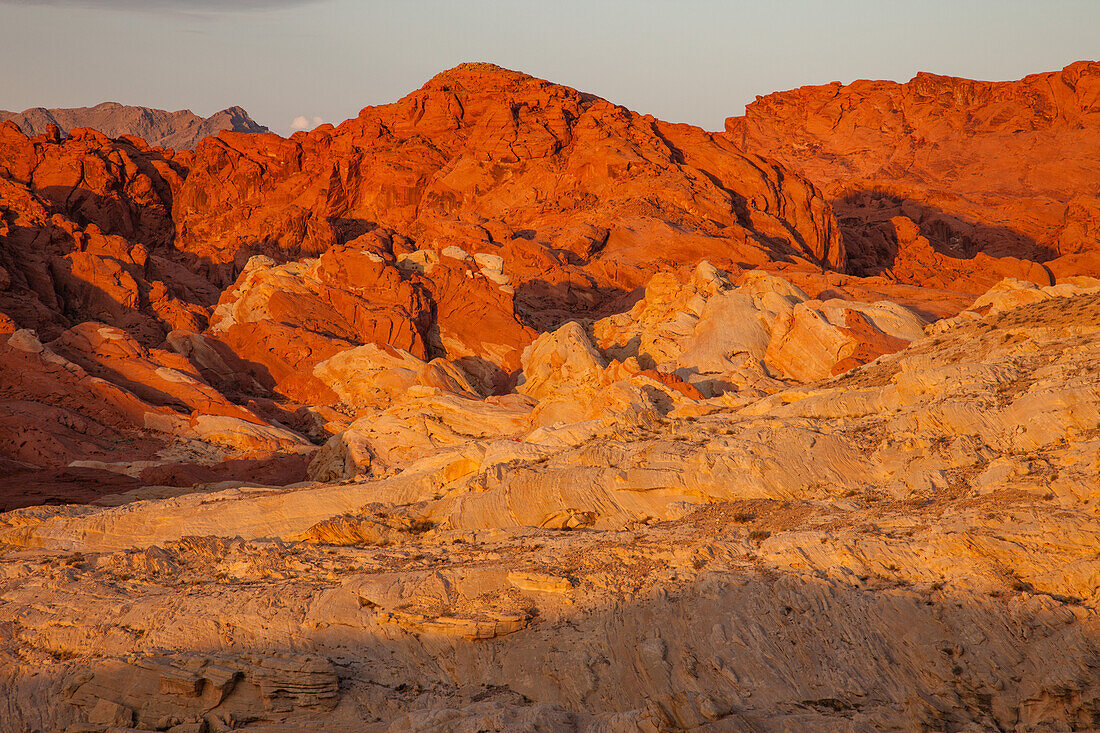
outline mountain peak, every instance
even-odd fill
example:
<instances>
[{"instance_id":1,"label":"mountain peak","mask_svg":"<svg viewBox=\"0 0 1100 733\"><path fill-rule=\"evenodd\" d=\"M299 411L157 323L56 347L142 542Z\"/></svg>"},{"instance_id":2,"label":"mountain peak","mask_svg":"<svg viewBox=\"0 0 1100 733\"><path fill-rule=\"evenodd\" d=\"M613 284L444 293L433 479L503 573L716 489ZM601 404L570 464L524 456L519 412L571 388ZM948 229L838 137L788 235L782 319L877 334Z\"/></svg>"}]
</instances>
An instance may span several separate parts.
<instances>
[{"instance_id":1,"label":"mountain peak","mask_svg":"<svg viewBox=\"0 0 1100 733\"><path fill-rule=\"evenodd\" d=\"M519 80L532 80L536 78L526 73L510 69L488 62L464 62L440 72L433 77L431 81L458 78L483 77L501 77Z\"/></svg>"},{"instance_id":2,"label":"mountain peak","mask_svg":"<svg viewBox=\"0 0 1100 733\"><path fill-rule=\"evenodd\" d=\"M509 69L487 62L466 62L434 75L419 91L461 91L479 96L490 95L506 90L513 93L527 89L555 89L587 97L591 97L570 87L533 76L524 72Z\"/></svg>"}]
</instances>

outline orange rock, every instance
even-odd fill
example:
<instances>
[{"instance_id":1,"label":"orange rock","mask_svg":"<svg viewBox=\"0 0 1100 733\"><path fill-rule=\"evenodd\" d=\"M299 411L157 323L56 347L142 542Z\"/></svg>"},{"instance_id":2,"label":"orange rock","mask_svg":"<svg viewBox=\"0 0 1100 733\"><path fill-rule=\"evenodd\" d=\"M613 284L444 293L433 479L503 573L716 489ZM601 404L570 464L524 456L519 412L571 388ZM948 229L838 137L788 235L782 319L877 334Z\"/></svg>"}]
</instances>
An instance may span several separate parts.
<instances>
[{"instance_id":1,"label":"orange rock","mask_svg":"<svg viewBox=\"0 0 1100 733\"><path fill-rule=\"evenodd\" d=\"M846 87L809 88L761 100L724 135L662 122L582 92L486 64L463 64L393 104L365 108L356 119L290 137L226 132L180 153L85 128L26 136L13 124L0 124L0 330L13 345L4 357L13 369L40 368L22 384L9 369L1 381L11 431L26 423L36 438L24 444L12 438L0 455L45 471L76 470L68 463L116 458L118 441L134 439L142 461L177 441L192 441L220 458L277 453L292 464L306 434L319 443L347 427L353 410L380 409L393 396L433 394L470 402L457 412L484 410L479 395L512 391L531 348L523 391L543 391L544 404L524 407L540 430L581 418L608 420L621 412L642 425L671 409L707 411L695 402L734 390L774 391L783 379L814 380L902 347L932 318L952 315L1006 276L1040 285L1097 269L1095 95L1096 65L1082 64L1013 84L988 84L923 75L907 85L862 82ZM601 351L598 368L561 388L560 353L586 352L574 330ZM372 428L378 455L404 455L405 425L417 408L410 401L388 430ZM347 357L389 348L407 352L414 369ZM210 472L168 468L161 473L181 480ZM841 220L819 188L793 170L825 183ZM915 308L907 315L881 299Z\"/></svg>"},{"instance_id":2,"label":"orange rock","mask_svg":"<svg viewBox=\"0 0 1100 733\"><path fill-rule=\"evenodd\" d=\"M135 138L111 139L87 127L74 129L67 141L48 134L29 139L7 124L0 138L7 163L4 172L72 221L97 225L100 235L146 244L144 262L127 262L120 249L61 248L51 264L79 315L139 330L142 341L154 345L168 330L200 331L217 289L231 285L250 256L265 253L277 263L320 254L327 292L316 299L269 297L270 308L328 325L333 320L319 311L331 307L352 327L335 329L338 349L367 342L389 343L418 355L463 359L492 389L505 389L519 369L519 355L540 329L552 328L576 315L592 313L647 281L658 270L691 265L704 256L732 269L738 263L762 264L779 255L840 268L845 262L833 214L815 187L766 160L745 155L718 135L641 116L588 94L489 65L468 63L437 76L398 103L364 109L357 119L286 139L270 134L225 133L202 142L194 152L160 151ZM243 334L230 325L223 336L274 383L285 383L300 358L314 363L335 351L319 338L268 363L290 333L265 324ZM382 264L353 263L343 248L362 249L364 236L374 253L434 259L434 272L421 273L428 299L393 317L379 314L409 299L405 286L388 296L395 275ZM375 283L381 304L362 312L362 298L344 295L348 279ZM207 282L181 284L180 264L193 269ZM433 311L440 339L429 344L426 311ZM120 313L137 310L148 316L142 324L127 323ZM291 391L304 396L317 386L304 376ZM447 248L459 248L474 262L442 257ZM487 268L477 262L478 256L500 259Z\"/></svg>"},{"instance_id":3,"label":"orange rock","mask_svg":"<svg viewBox=\"0 0 1100 733\"><path fill-rule=\"evenodd\" d=\"M108 380L151 404L162 405L189 412L230 416L259 424L264 422L251 412L230 402L216 390L205 383L189 361L181 355L157 349L145 349L122 330L90 322L85 322L65 332L49 345L52 350L84 368L90 375Z\"/></svg>"},{"instance_id":4,"label":"orange rock","mask_svg":"<svg viewBox=\"0 0 1100 733\"><path fill-rule=\"evenodd\" d=\"M1062 255L1070 255L1094 253L1099 249L1097 245L1100 240L1100 196L1083 194L1073 197L1066 210L1064 225L1057 239L1057 252Z\"/></svg>"},{"instance_id":5,"label":"orange rock","mask_svg":"<svg viewBox=\"0 0 1100 733\"><path fill-rule=\"evenodd\" d=\"M427 356L426 338L431 317L426 291L416 276L407 274L374 252L343 245L335 247L318 259L280 265L262 255L252 258L232 288L226 290L213 315L210 335L228 345L237 356L253 363L251 370L257 381L297 400L324 404L336 402L336 396L312 375L314 365L340 352L365 343L387 343L407 350L417 357Z\"/></svg>"},{"instance_id":6,"label":"orange rock","mask_svg":"<svg viewBox=\"0 0 1100 733\"><path fill-rule=\"evenodd\" d=\"M308 443L300 436L234 404L202 380L183 356L146 348L119 329L87 321L45 346L32 331L22 329L0 339L0 461L31 495L58 500L86 500L110 491L137 488L133 480L146 468L175 466L185 474L198 470L195 465L220 463L226 458L245 460L254 468L308 451ZM305 458L287 463L288 482L305 476ZM174 457L164 457L165 449L180 442L188 447ZM6 508L22 504L24 495L19 495L1 503Z\"/></svg>"},{"instance_id":7,"label":"orange rock","mask_svg":"<svg viewBox=\"0 0 1100 733\"><path fill-rule=\"evenodd\" d=\"M851 353L837 362L832 368L832 374L837 375L855 367L869 362L882 355L896 352L906 347L910 341L880 331L866 315L856 310L846 310L845 315L845 327L838 329L852 338L855 346Z\"/></svg>"},{"instance_id":8,"label":"orange rock","mask_svg":"<svg viewBox=\"0 0 1100 733\"><path fill-rule=\"evenodd\" d=\"M1100 63L1080 61L1057 72L1030 75L1019 81L986 82L920 73L909 82L869 81L806 87L760 97L746 108L746 115L726 120L726 137L747 150L770 156L825 187L837 210L852 273L871 274L890 268L902 281L925 285L923 269L896 271L894 257L900 254L882 222L900 214L916 222L934 250L954 259L976 259L971 264L942 261L935 264L960 267L955 286L979 294L1002 276L1030 277L1025 264L999 265L996 278L972 278L993 264L974 255L1043 262L1059 254L1077 254L1098 247L1094 230L1095 182L1100 179L1100 111L1096 98L1100 83ZM1082 260L1063 268L1084 275Z\"/></svg>"},{"instance_id":9,"label":"orange rock","mask_svg":"<svg viewBox=\"0 0 1100 733\"><path fill-rule=\"evenodd\" d=\"M51 203L19 184L0 178L0 219L5 220L0 262L5 274L0 279L0 306L22 327L34 328L49 339L76 319L97 320L124 328L145 344L159 344L167 331L180 326L198 330L206 326L206 307L200 303L209 297L209 285L187 280L169 285L151 279L162 274L179 272L163 258L150 255L144 246L117 235L104 233L96 223L82 227L62 214L51 213Z\"/></svg>"},{"instance_id":10,"label":"orange rock","mask_svg":"<svg viewBox=\"0 0 1100 733\"><path fill-rule=\"evenodd\" d=\"M369 344L340 352L315 366L314 374L335 392L343 403L353 408L369 407L383 409L398 401L413 386L423 386L473 399L481 396L461 371L445 360L439 358L427 363L405 351L385 345Z\"/></svg>"},{"instance_id":11,"label":"orange rock","mask_svg":"<svg viewBox=\"0 0 1100 733\"><path fill-rule=\"evenodd\" d=\"M994 257L979 251L970 258L954 257L937 252L913 221L903 215L890 219L896 233L897 251L891 272L900 281L918 283L925 287L964 291L974 290L983 292L1006 277L1028 280L1040 285L1051 285L1051 275L1041 264L1016 257Z\"/></svg>"},{"instance_id":12,"label":"orange rock","mask_svg":"<svg viewBox=\"0 0 1100 733\"><path fill-rule=\"evenodd\" d=\"M466 64L440 74L398 103L363 109L357 119L285 140L274 136L224 133L200 144L189 161L192 170L174 198L179 245L215 262L235 261L245 242L257 242L246 254L297 256L319 253L364 228L380 225L412 234L420 247L439 251L452 243L454 222L494 222L491 239L516 266L529 256L509 257L510 249L535 250L567 271L595 270L602 286L630 289L661 267L698 260L679 248L705 249L712 260L741 260L747 251L780 252L840 266L844 261L831 211L812 186L768 162L742 153L723 138L688 126L661 123L581 92L489 65ZM662 242L638 250L616 246L615 230L630 216L644 222L671 222ZM549 273L516 268L513 285L516 289ZM585 243L575 239L585 226L598 233Z\"/></svg>"}]
</instances>

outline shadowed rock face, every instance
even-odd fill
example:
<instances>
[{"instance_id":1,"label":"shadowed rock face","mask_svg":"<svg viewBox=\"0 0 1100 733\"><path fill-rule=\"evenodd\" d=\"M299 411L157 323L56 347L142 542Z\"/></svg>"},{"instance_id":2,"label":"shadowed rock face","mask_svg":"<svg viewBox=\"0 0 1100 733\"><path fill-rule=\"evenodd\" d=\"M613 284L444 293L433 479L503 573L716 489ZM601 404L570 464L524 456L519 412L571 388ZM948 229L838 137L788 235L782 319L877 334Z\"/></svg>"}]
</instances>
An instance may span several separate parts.
<instances>
[{"instance_id":1,"label":"shadowed rock face","mask_svg":"<svg viewBox=\"0 0 1100 733\"><path fill-rule=\"evenodd\" d=\"M907 83L865 80L808 87L767 95L747 106L745 115L726 120L727 138L746 150L775 158L823 188L836 207L852 272L871 273L888 270L915 253L928 266L957 271L951 260L970 259L976 253L1044 262L1057 276L1097 271L1097 182L1100 178L1100 63L1080 61L1057 72L1030 75L1016 82L986 82L922 73ZM889 220L901 214L916 223L938 253L919 256L893 230ZM924 283L918 276L895 271L906 282ZM976 279L972 292L982 292L989 284ZM964 274L970 263L960 262Z\"/></svg>"},{"instance_id":2,"label":"shadowed rock face","mask_svg":"<svg viewBox=\"0 0 1100 733\"><path fill-rule=\"evenodd\" d=\"M92 128L112 138L127 136L139 137L153 146L178 149L193 149L203 138L216 135L223 130L246 133L268 132L268 128L253 121L244 109L234 106L204 118L185 110L173 112L146 107L122 105L115 102L105 102L93 107L58 109L32 108L19 113L0 110L0 122L11 120L28 136L49 133L51 125L56 127L61 135L66 135L75 128Z\"/></svg>"}]
</instances>

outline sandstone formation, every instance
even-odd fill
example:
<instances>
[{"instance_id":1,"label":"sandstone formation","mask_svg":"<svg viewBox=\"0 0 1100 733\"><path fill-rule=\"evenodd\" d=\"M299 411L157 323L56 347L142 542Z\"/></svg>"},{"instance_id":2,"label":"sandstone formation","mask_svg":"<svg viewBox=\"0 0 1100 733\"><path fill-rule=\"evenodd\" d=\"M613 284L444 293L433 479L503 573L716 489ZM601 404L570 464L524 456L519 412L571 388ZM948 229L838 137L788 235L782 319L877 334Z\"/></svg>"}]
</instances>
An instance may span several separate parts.
<instances>
[{"instance_id":1,"label":"sandstone formation","mask_svg":"<svg viewBox=\"0 0 1100 733\"><path fill-rule=\"evenodd\" d=\"M173 112L145 107L124 105L114 102L104 102L93 107L58 109L32 108L19 113L0 110L0 123L11 120L28 136L47 133L53 125L62 136L75 128L92 128L112 138L127 136L139 137L154 146L178 149L193 149L202 138L216 135L223 130L246 133L268 132L268 128L253 121L244 109L234 106L204 118L185 110Z\"/></svg>"},{"instance_id":2,"label":"sandstone formation","mask_svg":"<svg viewBox=\"0 0 1100 733\"><path fill-rule=\"evenodd\" d=\"M1058 72L1035 74L1014 82L985 82L921 73L907 83L861 80L846 85L839 82L766 95L747 106L745 116L726 120L727 137L742 148L775 158L820 185L835 206L851 271L867 275L887 270L903 281L923 284L921 269L945 270L976 294L990 286L976 255L1046 263L1048 274L1023 261L1014 272L1010 261L998 263L999 275L1027 278L1096 273L1098 253L1095 228L1100 160L1096 140L1100 132L1100 63L1080 61ZM898 215L911 219L929 241L915 251L908 235L884 225Z\"/></svg>"},{"instance_id":3,"label":"sandstone formation","mask_svg":"<svg viewBox=\"0 0 1100 733\"><path fill-rule=\"evenodd\" d=\"M509 392L520 374L522 352L538 335L578 316L596 317L629 306L630 295L659 270L687 271L704 256L732 272L778 260L807 273L844 265L832 212L812 185L701 130L646 118L589 95L493 66L473 64L447 71L396 104L366 109L357 119L291 137L223 132L189 151L154 148L135 136L113 138L89 128L51 129L29 138L11 122L0 125L0 268L0 306L8 332L30 328L44 344L87 320L121 329L143 347L185 356L204 385L266 424L284 427L320 445L357 418L313 369L338 354L371 344L395 346L426 362L445 358L450 376L480 395ZM189 404L186 396L148 384L175 405ZM32 465L71 469L43 458ZM57 408L54 395L33 398ZM131 377L123 389L142 391Z\"/></svg>"},{"instance_id":4,"label":"sandstone formation","mask_svg":"<svg viewBox=\"0 0 1100 733\"><path fill-rule=\"evenodd\" d=\"M0 733L403 731L1086 730L1100 727L1100 532L1100 272L1095 63L998 85L923 76L906 85L865 82L772 95L719 135L639 115L594 96L487 64L462 64L401 100L291 138L224 131L186 151L86 128L28 133L0 122L0 571Z\"/></svg>"},{"instance_id":5,"label":"sandstone formation","mask_svg":"<svg viewBox=\"0 0 1100 733\"><path fill-rule=\"evenodd\" d=\"M1 337L0 360L5 376L0 388L2 462L9 484L0 500L3 508L75 499L86 501L105 493L161 483L185 486L218 479L270 477L287 484L305 478L305 453L312 447L302 436L237 405L204 382L188 360L172 352L144 348L120 329L88 322L63 332L58 338L44 345L32 331L24 329Z\"/></svg>"},{"instance_id":6,"label":"sandstone formation","mask_svg":"<svg viewBox=\"0 0 1100 733\"><path fill-rule=\"evenodd\" d=\"M649 420L609 422L562 439L566 425L503 442L471 433L396 473L285 489L245 487L102 507L29 508L0 516L0 655L6 728L209 730L737 730L1088 729L1100 724L1097 527L1100 475L1100 282L1083 280L1049 289L1006 281L957 320L837 377L776 385L769 393L690 397L692 403L652 402ZM611 364L579 323L536 341L525 358L527 392L554 398L542 360L561 361L561 377L578 386L592 381ZM799 291L762 275L730 287L713 267L700 266L694 287L714 298L791 302ZM679 311L659 321L654 297L631 320L665 327L666 340L643 328L638 342L675 350ZM420 369L412 354L364 351L360 355L392 369ZM406 399L474 399L411 383Z\"/></svg>"},{"instance_id":7,"label":"sandstone formation","mask_svg":"<svg viewBox=\"0 0 1100 733\"><path fill-rule=\"evenodd\" d=\"M621 359L635 358L646 367L674 373L686 381L695 382L710 396L733 388L742 391L773 378L811 381L835 374L901 348L922 335L926 321L918 314L892 302L861 303L837 299L815 300L786 280L757 270L744 273L735 288L726 274L704 260L685 284L667 275L656 275L647 286L644 297L630 311L595 322L594 330L601 346Z\"/></svg>"},{"instance_id":8,"label":"sandstone formation","mask_svg":"<svg viewBox=\"0 0 1100 733\"><path fill-rule=\"evenodd\" d=\"M316 253L360 230L377 226L396 228L416 238L419 248L439 252L451 245L502 257L515 289L545 274L553 262L565 271L546 284L590 290L596 285L630 289L643 283L659 264L651 258L659 242L663 261L672 265L710 255L728 261L762 262L761 252L798 257L835 266L844 265L831 212L812 186L700 129L646 118L587 94L487 64L465 64L433 78L423 88L394 104L364 109L356 119L282 140L271 136L222 135L200 145L192 159L190 176L175 198L180 245L215 261L231 261L263 231L262 246L285 253Z\"/></svg>"},{"instance_id":9,"label":"sandstone formation","mask_svg":"<svg viewBox=\"0 0 1100 733\"><path fill-rule=\"evenodd\" d=\"M345 350L314 366L313 376L337 393L342 409L358 418L328 442L311 464L310 473L316 481L389 474L396 469L414 473L425 466L436 471L443 463L466 466L486 460L500 462L542 451L543 444L571 444L613 427L652 425L671 409L681 414L708 412L707 397L734 400L771 393L795 382L816 381L901 349L924 334L924 318L889 301L870 304L838 300L816 301L783 279L760 272L747 272L735 288L727 274L704 260L684 282L663 273L653 277L642 299L628 312L584 324L571 322L534 340L524 351L517 394L485 398L457 365L439 357L428 363L405 351L372 345ZM489 460L470 453L472 441L484 442Z\"/></svg>"}]
</instances>

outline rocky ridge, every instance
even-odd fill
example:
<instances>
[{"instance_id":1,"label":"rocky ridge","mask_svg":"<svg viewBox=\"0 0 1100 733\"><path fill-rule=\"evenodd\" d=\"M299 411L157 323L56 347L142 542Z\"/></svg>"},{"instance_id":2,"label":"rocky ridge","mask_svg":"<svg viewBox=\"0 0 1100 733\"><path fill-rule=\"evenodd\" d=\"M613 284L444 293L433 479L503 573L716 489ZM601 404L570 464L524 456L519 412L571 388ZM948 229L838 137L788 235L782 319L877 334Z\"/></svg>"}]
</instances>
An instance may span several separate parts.
<instances>
[{"instance_id":1,"label":"rocky ridge","mask_svg":"<svg viewBox=\"0 0 1100 733\"><path fill-rule=\"evenodd\" d=\"M1030 75L1016 82L987 82L921 73L906 83L864 80L801 88L760 97L747 107L745 115L726 120L727 137L742 148L776 159L821 186L837 211L851 271L865 274L890 271L902 281L923 284L928 270L971 281L970 292L981 293L994 283L982 275L981 256L1002 258L992 279L1011 275L1050 285L1049 277L1095 272L1097 265L1097 221L1100 156L1094 141L1100 132L1100 64L1082 60L1055 72ZM1044 263L1047 274L1035 268L1010 273L1012 258ZM926 242L915 247L914 225ZM899 227L896 216L911 220Z\"/></svg>"},{"instance_id":2,"label":"rocky ridge","mask_svg":"<svg viewBox=\"0 0 1100 733\"><path fill-rule=\"evenodd\" d=\"M581 92L492 66L472 63L444 73L396 104L365 109L357 119L290 137L223 132L189 151L154 148L135 136L112 139L89 128L26 137L11 122L0 128L3 240L0 303L7 334L29 328L45 347L88 320L119 329L151 353L173 352L190 360L193 379L253 415L270 435L285 428L320 443L357 417L334 412L340 401L312 370L341 352L369 344L390 344L428 362L443 357L468 377L479 394L507 393L515 384L523 350L537 335L577 316L595 317L622 309L656 271L687 271L705 256L731 272L758 265L813 271L843 263L832 214L813 186L762 159L745 155L716 135L647 118ZM84 456L47 449L46 444L70 439L45 432L10 439L25 446L7 457L27 480L58 487L53 495L34 494L39 502L87 492L96 481L115 491L121 479L70 465L75 460L121 464L133 427L105 426L77 402L26 394L15 384L3 386L15 416L31 401L104 438ZM221 448L176 443L148 433L130 462L172 463L184 452L195 456L172 482L202 473L225 456ZM151 384L143 391L195 422L195 406ZM233 460L248 461L281 452L286 443L239 445ZM137 383L131 374L91 370L126 391ZM271 471L286 481L306 478L300 471Z\"/></svg>"},{"instance_id":3,"label":"rocky ridge","mask_svg":"<svg viewBox=\"0 0 1100 733\"><path fill-rule=\"evenodd\" d=\"M1025 259L981 252L968 260L943 254L914 220L898 214L884 224L903 247L888 277L854 277L821 271L852 269L833 214L818 188L769 161L742 152L724 136L648 118L575 90L484 64L467 64L441 74L398 103L364 109L357 119L291 137L222 133L190 151L161 150L133 137L111 138L87 128L29 138L10 125L0 129L3 238L0 304L8 333L31 328L45 347L77 324L92 321L123 330L143 348L182 355L205 385L265 424L320 444L358 418L313 371L319 363L366 344L389 344L423 360L446 359L482 394L503 394L515 387L523 352L537 336L575 318L594 319L630 309L656 274L682 279L704 258L735 279L745 269L762 268L780 274L814 299L898 303L928 319L953 315L1006 275L1050 285L1050 268ZM74 461L126 464L119 427L105 427L73 401L61 405L41 391L30 399L105 437L83 456L45 448L68 437L41 433L7 458L30 482L58 487L45 501L88 492L94 482L118 490L122 474L68 465ZM210 472L224 449L178 445L147 434L133 460L169 464L185 453L196 456L186 467L168 469L174 484ZM902 347L907 338L873 336L866 312L823 316L825 321L858 332L868 355ZM252 468L286 444L277 442L242 451L233 458ZM306 478L298 460L294 470L264 469L284 482ZM151 384L143 399L155 393L178 411L186 402ZM135 378L91 370L126 390ZM820 321L799 309L796 330ZM26 404L28 395L8 385L8 398ZM818 376L834 363L806 367ZM17 422L26 405L7 408Z\"/></svg>"},{"instance_id":4,"label":"rocky ridge","mask_svg":"<svg viewBox=\"0 0 1100 733\"><path fill-rule=\"evenodd\" d=\"M201 139L216 135L223 130L244 133L268 132L268 128L255 122L243 108L237 106L231 107L204 118L194 114L189 109L172 112L147 107L124 105L114 102L105 102L92 107L59 109L31 108L19 113L0 110L0 123L11 120L28 136L50 133L51 125L62 136L77 128L92 128L111 138L126 136L140 137L153 146L185 150L193 149Z\"/></svg>"}]
</instances>

